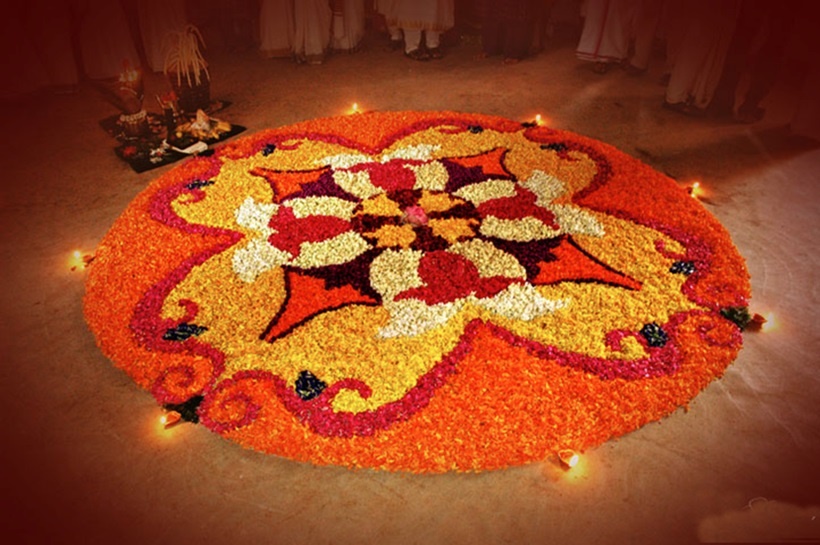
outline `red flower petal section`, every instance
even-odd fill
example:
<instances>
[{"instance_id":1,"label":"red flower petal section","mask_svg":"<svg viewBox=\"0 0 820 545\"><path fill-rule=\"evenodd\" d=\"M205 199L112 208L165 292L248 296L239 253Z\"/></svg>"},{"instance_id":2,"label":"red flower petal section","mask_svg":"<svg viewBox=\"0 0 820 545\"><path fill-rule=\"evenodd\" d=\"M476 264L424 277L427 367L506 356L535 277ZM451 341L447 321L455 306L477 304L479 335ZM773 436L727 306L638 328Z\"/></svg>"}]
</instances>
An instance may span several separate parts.
<instances>
[{"instance_id":1,"label":"red flower petal section","mask_svg":"<svg viewBox=\"0 0 820 545\"><path fill-rule=\"evenodd\" d=\"M503 290L511 284L520 281L516 279L498 276L486 278L481 277L476 266L465 257L447 251L436 251L425 254L421 259L418 272L425 286L407 290L396 296L396 300L415 298L423 300L430 305L454 301L472 294L479 298L490 297Z\"/></svg>"},{"instance_id":2,"label":"red flower petal section","mask_svg":"<svg viewBox=\"0 0 820 545\"><path fill-rule=\"evenodd\" d=\"M269 243L277 248L290 252L294 257L298 257L302 242L318 242L332 238L350 230L350 222L337 217L316 215L298 219L291 208L283 205L270 220L269 227L277 231L268 238Z\"/></svg>"},{"instance_id":3,"label":"red flower petal section","mask_svg":"<svg viewBox=\"0 0 820 545\"><path fill-rule=\"evenodd\" d=\"M405 160L396 159L383 163L367 163L350 168L350 172L358 172L364 170L369 173L371 183L387 192L405 189L413 189L416 182L416 174L408 167L421 162L412 162Z\"/></svg>"},{"instance_id":4,"label":"red flower petal section","mask_svg":"<svg viewBox=\"0 0 820 545\"><path fill-rule=\"evenodd\" d=\"M580 248L570 238L564 238L561 243L550 251L555 259L548 262L543 261L538 264L539 272L532 280L533 285L544 285L555 284L563 281L582 282L595 282L637 290L641 289L642 283L624 274L601 262Z\"/></svg>"},{"instance_id":5,"label":"red flower petal section","mask_svg":"<svg viewBox=\"0 0 820 545\"><path fill-rule=\"evenodd\" d=\"M552 212L536 204L537 196L529 190L520 186L516 186L516 195L513 197L508 197L490 200L479 205L478 210L483 217L492 216L501 219L517 220L529 217L534 217L553 229L559 229L558 225L555 221L555 217Z\"/></svg>"}]
</instances>

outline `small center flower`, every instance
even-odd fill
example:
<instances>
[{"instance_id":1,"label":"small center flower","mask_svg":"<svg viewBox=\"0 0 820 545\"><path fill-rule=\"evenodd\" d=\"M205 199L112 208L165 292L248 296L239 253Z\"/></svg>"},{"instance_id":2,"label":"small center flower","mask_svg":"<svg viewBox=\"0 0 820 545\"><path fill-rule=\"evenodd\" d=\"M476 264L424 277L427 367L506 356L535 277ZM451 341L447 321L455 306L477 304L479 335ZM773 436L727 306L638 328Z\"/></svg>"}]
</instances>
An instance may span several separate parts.
<instances>
[{"instance_id":1,"label":"small center flower","mask_svg":"<svg viewBox=\"0 0 820 545\"><path fill-rule=\"evenodd\" d=\"M415 226L422 226L428 224L428 217L422 206L418 205L413 205L405 208L402 217L402 223L408 223Z\"/></svg>"}]
</instances>

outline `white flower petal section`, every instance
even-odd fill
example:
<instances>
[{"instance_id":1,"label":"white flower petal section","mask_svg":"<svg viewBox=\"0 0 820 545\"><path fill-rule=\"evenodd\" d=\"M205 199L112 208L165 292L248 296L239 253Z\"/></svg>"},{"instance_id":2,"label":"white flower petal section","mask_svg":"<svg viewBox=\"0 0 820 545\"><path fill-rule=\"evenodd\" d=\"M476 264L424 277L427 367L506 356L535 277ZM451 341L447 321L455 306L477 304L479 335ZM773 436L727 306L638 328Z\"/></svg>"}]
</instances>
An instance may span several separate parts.
<instances>
[{"instance_id":1,"label":"white flower petal section","mask_svg":"<svg viewBox=\"0 0 820 545\"><path fill-rule=\"evenodd\" d=\"M300 268L307 269L348 263L369 249L369 244L360 234L349 231L332 238L317 242L303 242L300 246L299 255L291 261L290 265Z\"/></svg>"},{"instance_id":2,"label":"white flower petal section","mask_svg":"<svg viewBox=\"0 0 820 545\"><path fill-rule=\"evenodd\" d=\"M382 297L383 301L393 301L396 295L409 289L422 286L423 282L418 274L418 270L423 253L417 250L386 250L373 260L370 267L370 284Z\"/></svg>"},{"instance_id":3,"label":"white flower petal section","mask_svg":"<svg viewBox=\"0 0 820 545\"><path fill-rule=\"evenodd\" d=\"M335 183L344 190L362 200L364 200L383 192L383 189L377 187L371 183L369 173L365 170L354 172L346 170L334 170L333 175Z\"/></svg>"},{"instance_id":4,"label":"white flower petal section","mask_svg":"<svg viewBox=\"0 0 820 545\"><path fill-rule=\"evenodd\" d=\"M491 298L478 299L471 297L472 302L487 309L498 315L513 319L529 321L541 316L548 314L565 307L569 304L569 300L552 300L544 298L531 284L522 283L511 285Z\"/></svg>"},{"instance_id":5,"label":"white flower petal section","mask_svg":"<svg viewBox=\"0 0 820 545\"><path fill-rule=\"evenodd\" d=\"M384 304L390 315L390 320L388 324L379 330L377 336L381 338L406 337L416 336L446 324L463 306L463 300L458 300L453 302L428 305L423 301L415 299L408 299Z\"/></svg>"},{"instance_id":6,"label":"white flower petal section","mask_svg":"<svg viewBox=\"0 0 820 545\"><path fill-rule=\"evenodd\" d=\"M239 225L251 230L257 231L256 237L251 239L245 246L236 250L232 258L232 268L239 278L246 283L253 283L259 275L271 269L287 263L292 256L288 252L275 248L268 243L267 239L274 231L268 226L271 218L279 208L278 204L257 202L251 197L247 197L235 212L236 221Z\"/></svg>"},{"instance_id":7,"label":"white flower petal section","mask_svg":"<svg viewBox=\"0 0 820 545\"><path fill-rule=\"evenodd\" d=\"M266 236L273 232L268 225L272 217L278 209L278 205L273 203L261 203L257 202L251 197L247 197L245 200L235 212L236 221L240 225L246 228L262 232Z\"/></svg>"},{"instance_id":8,"label":"white flower petal section","mask_svg":"<svg viewBox=\"0 0 820 545\"><path fill-rule=\"evenodd\" d=\"M235 250L232 259L232 268L239 278L246 283L253 283L259 275L272 269L286 264L291 257L291 254L270 245L264 236L251 240L245 247Z\"/></svg>"},{"instance_id":9,"label":"white flower petal section","mask_svg":"<svg viewBox=\"0 0 820 545\"><path fill-rule=\"evenodd\" d=\"M481 224L480 232L485 236L497 238L504 240L520 242L528 242L536 240L541 240L558 236L562 232L546 225L540 220L533 217L528 217L513 220L507 219L500 219L493 216L487 216Z\"/></svg>"},{"instance_id":10,"label":"white flower petal section","mask_svg":"<svg viewBox=\"0 0 820 545\"><path fill-rule=\"evenodd\" d=\"M415 189L424 189L436 191L443 191L449 179L449 174L444 165L436 160L432 162L426 163L421 165L408 167L415 173L416 178Z\"/></svg>"},{"instance_id":11,"label":"white flower petal section","mask_svg":"<svg viewBox=\"0 0 820 545\"><path fill-rule=\"evenodd\" d=\"M383 163L397 159L419 160L424 161L433 159L433 152L438 151L441 146L428 144L420 144L401 148L383 155L381 161Z\"/></svg>"},{"instance_id":12,"label":"white flower petal section","mask_svg":"<svg viewBox=\"0 0 820 545\"><path fill-rule=\"evenodd\" d=\"M576 206L570 205L552 205L549 208L554 214L562 233L573 234L579 234L600 237L604 236L605 230L600 221L591 213Z\"/></svg>"},{"instance_id":13,"label":"white flower petal section","mask_svg":"<svg viewBox=\"0 0 820 545\"><path fill-rule=\"evenodd\" d=\"M320 196L312 196L310 197L291 199L284 204L292 209L296 218L303 218L313 216L332 216L348 220L352 217L354 210L358 203L336 197Z\"/></svg>"},{"instance_id":14,"label":"white flower petal section","mask_svg":"<svg viewBox=\"0 0 820 545\"><path fill-rule=\"evenodd\" d=\"M338 154L340 155L329 156L316 160L315 164L319 166L324 166L328 165L337 170L350 168L359 164L372 162L372 158L363 154Z\"/></svg>"},{"instance_id":15,"label":"white flower petal section","mask_svg":"<svg viewBox=\"0 0 820 545\"><path fill-rule=\"evenodd\" d=\"M478 206L487 201L500 198L510 198L516 195L515 182L510 180L488 180L465 186L454 192L455 195L471 202L474 206Z\"/></svg>"},{"instance_id":16,"label":"white flower petal section","mask_svg":"<svg viewBox=\"0 0 820 545\"><path fill-rule=\"evenodd\" d=\"M520 184L534 193L537 197L536 204L543 207L547 207L552 202L566 193L566 186L561 180L540 170L534 170L526 181Z\"/></svg>"},{"instance_id":17,"label":"white flower petal section","mask_svg":"<svg viewBox=\"0 0 820 545\"><path fill-rule=\"evenodd\" d=\"M448 250L464 257L471 261L478 269L479 275L486 278L497 276L526 279L526 270L514 256L498 248L492 243L479 239L470 240L453 244Z\"/></svg>"}]
</instances>

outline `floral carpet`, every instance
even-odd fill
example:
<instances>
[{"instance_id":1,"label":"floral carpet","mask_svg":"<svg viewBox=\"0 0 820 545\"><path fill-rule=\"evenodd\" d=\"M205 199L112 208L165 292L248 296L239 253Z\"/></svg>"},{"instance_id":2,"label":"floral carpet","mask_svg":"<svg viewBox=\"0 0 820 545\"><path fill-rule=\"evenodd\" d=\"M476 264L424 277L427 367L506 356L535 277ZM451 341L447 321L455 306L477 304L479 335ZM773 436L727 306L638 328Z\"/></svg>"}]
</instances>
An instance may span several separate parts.
<instances>
[{"instance_id":1,"label":"floral carpet","mask_svg":"<svg viewBox=\"0 0 820 545\"><path fill-rule=\"evenodd\" d=\"M490 116L449 112L384 112L320 119L261 132L219 147L211 156L194 158L160 176L133 200L102 241L89 271L84 313L103 353L166 408L248 448L306 462L426 473L490 470L547 459L562 449L583 451L662 418L686 405L736 358L750 291L745 263L718 221L673 180L606 144L565 131Z\"/></svg>"}]
</instances>

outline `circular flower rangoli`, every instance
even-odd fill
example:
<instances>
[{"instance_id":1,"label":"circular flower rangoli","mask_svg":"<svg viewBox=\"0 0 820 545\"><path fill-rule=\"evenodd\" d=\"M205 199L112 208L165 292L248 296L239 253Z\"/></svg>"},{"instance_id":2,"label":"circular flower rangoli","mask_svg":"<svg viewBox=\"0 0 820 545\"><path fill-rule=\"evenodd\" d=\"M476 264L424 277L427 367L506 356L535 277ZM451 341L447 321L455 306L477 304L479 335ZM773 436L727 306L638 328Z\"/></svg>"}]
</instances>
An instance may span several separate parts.
<instances>
[{"instance_id":1,"label":"circular flower rangoli","mask_svg":"<svg viewBox=\"0 0 820 545\"><path fill-rule=\"evenodd\" d=\"M741 345L740 328L726 316L748 305L749 287L745 265L720 224L671 180L609 146L574 134L488 116L441 112L397 112L322 119L258 133L169 171L143 191L120 217L100 245L88 279L84 313L104 352L165 406L183 407L199 423L245 446L302 461L423 472L493 469L543 459L561 449L583 450L633 430L684 406L734 359Z\"/></svg>"}]
</instances>

